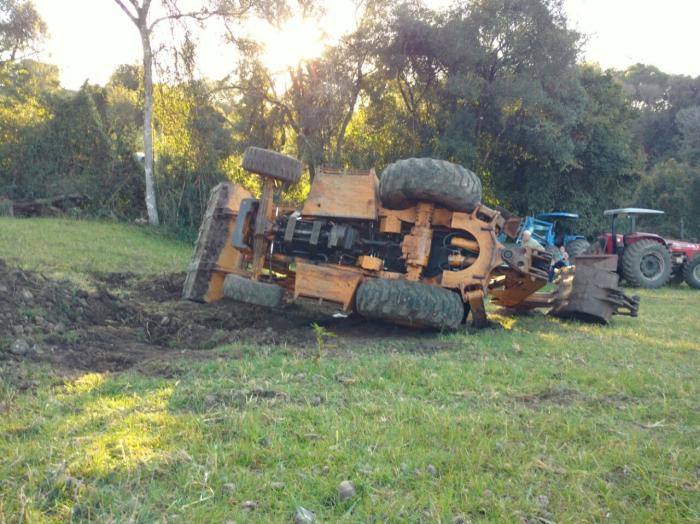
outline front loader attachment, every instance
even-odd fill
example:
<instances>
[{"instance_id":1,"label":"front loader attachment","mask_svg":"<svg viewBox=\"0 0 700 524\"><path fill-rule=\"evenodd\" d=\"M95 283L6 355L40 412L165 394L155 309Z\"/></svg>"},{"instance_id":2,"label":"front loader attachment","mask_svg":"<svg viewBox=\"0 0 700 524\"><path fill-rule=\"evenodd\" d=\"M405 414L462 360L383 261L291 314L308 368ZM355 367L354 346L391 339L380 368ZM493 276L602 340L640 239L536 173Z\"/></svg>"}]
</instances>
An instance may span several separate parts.
<instances>
[{"instance_id":1,"label":"front loader attachment","mask_svg":"<svg viewBox=\"0 0 700 524\"><path fill-rule=\"evenodd\" d=\"M622 315L637 316L640 298L627 296L618 286L619 277L615 270L617 266L617 256L591 256L575 257L573 266L560 269L555 283L556 289L551 292L536 292L544 283L527 275L510 271L505 274L505 286L491 290L492 302L501 306L521 310L528 310L536 308L551 308L549 314L558 318L571 319L594 323L608 323L612 315Z\"/></svg>"},{"instance_id":2,"label":"front loader attachment","mask_svg":"<svg viewBox=\"0 0 700 524\"><path fill-rule=\"evenodd\" d=\"M558 288L555 294L555 299L549 314L557 318L572 319L588 322L608 323L612 315L628 315L634 317L638 316L639 298L635 296L629 297L618 287L619 277L615 270L617 266L617 256L603 256L589 255L574 258L575 267L567 268L561 272L557 281Z\"/></svg>"}]
</instances>

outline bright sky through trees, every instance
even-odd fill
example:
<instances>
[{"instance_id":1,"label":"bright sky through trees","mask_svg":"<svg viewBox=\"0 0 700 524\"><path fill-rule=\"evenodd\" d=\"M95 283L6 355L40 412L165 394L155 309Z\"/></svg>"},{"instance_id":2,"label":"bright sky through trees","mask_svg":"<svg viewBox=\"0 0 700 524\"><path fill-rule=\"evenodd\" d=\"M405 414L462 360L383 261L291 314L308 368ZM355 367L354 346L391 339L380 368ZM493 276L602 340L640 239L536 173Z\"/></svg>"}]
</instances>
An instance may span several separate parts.
<instances>
[{"instance_id":1,"label":"bright sky through trees","mask_svg":"<svg viewBox=\"0 0 700 524\"><path fill-rule=\"evenodd\" d=\"M695 27L700 17L700 0L667 0L661 3L656 0L564 0L571 26L589 37L584 50L586 60L598 62L604 67L624 68L638 62L653 64L665 72L700 76L700 64L696 53L700 46L700 34ZM69 88L76 88L87 79L94 83L104 83L119 63L140 63L141 51L140 42L133 26L112 0L34 0L36 7L48 25L50 35L41 58L60 67L62 83ZM268 44L264 60L273 71L280 71L302 59L321 54L325 43L332 43L340 34L353 28L356 19L354 4L349 0L327 1L327 15L320 21L293 18L280 30L261 23L250 24L247 30ZM218 31L208 31L202 39L198 63L200 74L218 78L232 70L235 58L231 52L223 52ZM441 7L453 3L447 0L426 0L427 5Z\"/></svg>"}]
</instances>

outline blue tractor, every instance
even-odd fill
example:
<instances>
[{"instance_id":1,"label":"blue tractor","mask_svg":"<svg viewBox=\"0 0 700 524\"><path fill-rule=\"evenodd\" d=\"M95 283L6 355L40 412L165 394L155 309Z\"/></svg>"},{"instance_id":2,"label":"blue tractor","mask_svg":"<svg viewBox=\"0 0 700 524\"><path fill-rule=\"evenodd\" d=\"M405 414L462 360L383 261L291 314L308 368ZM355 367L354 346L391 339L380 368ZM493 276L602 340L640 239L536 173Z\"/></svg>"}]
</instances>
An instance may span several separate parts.
<instances>
[{"instance_id":1,"label":"blue tractor","mask_svg":"<svg viewBox=\"0 0 700 524\"><path fill-rule=\"evenodd\" d=\"M571 258L582 254L591 246L584 236L575 233L575 221L579 218L579 214L564 212L550 212L525 217L521 224L516 241L520 242L523 231L528 230L532 231L532 236L548 250L556 249L563 245Z\"/></svg>"}]
</instances>

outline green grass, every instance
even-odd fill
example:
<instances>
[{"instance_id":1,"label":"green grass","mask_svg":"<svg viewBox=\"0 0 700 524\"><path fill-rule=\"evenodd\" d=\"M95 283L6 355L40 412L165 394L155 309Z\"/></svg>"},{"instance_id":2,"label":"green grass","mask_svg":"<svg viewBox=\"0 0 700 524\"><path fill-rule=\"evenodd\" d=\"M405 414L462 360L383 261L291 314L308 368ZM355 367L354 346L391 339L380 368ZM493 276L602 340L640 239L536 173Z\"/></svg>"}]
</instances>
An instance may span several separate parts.
<instances>
[{"instance_id":1,"label":"green grass","mask_svg":"<svg viewBox=\"0 0 700 524\"><path fill-rule=\"evenodd\" d=\"M39 218L19 219L0 217L0 258L29 270L36 270L55 275L72 276L95 272L118 272L151 273L184 271L192 252L191 244L168 238L145 227L115 223L80 220Z\"/></svg>"},{"instance_id":2,"label":"green grass","mask_svg":"<svg viewBox=\"0 0 700 524\"><path fill-rule=\"evenodd\" d=\"M450 522L458 514L474 522L700 522L700 337L697 319L700 294L685 287L643 292L640 318L617 318L607 327L562 322L539 315L499 319L507 328L435 337L435 348L413 353L395 339L342 349L330 338L319 360L315 348L226 346L215 351L212 359L180 360L174 357L151 365L148 372L85 374L65 380L43 366L26 363L12 373L0 372L0 522L203 522L290 522L297 505L314 511L320 522ZM358 495L344 502L336 498L337 485L346 478L354 482ZM246 500L257 503L252 512L243 508Z\"/></svg>"}]
</instances>

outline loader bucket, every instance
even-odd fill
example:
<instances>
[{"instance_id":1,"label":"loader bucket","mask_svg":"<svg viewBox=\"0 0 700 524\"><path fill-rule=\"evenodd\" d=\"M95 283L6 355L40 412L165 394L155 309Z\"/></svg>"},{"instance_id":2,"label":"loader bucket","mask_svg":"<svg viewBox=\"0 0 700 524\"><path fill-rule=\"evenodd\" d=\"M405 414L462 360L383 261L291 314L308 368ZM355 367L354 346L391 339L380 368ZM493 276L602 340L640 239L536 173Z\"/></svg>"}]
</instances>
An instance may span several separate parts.
<instances>
[{"instance_id":1,"label":"loader bucket","mask_svg":"<svg viewBox=\"0 0 700 524\"><path fill-rule=\"evenodd\" d=\"M555 301L549 314L557 318L572 319L588 322L607 324L614 314L637 316L639 304L639 297L628 297L618 286L619 277L615 270L617 266L617 256L595 256L591 255L574 258L575 267L563 269L557 280L557 289Z\"/></svg>"}]
</instances>

